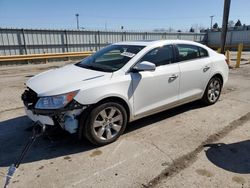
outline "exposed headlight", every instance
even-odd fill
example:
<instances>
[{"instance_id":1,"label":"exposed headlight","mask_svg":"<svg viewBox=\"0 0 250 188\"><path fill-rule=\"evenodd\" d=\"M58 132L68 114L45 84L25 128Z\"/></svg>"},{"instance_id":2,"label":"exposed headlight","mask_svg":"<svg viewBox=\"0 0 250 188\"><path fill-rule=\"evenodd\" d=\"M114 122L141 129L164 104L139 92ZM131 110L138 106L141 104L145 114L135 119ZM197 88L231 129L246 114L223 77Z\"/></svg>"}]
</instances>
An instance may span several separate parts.
<instances>
[{"instance_id":1,"label":"exposed headlight","mask_svg":"<svg viewBox=\"0 0 250 188\"><path fill-rule=\"evenodd\" d=\"M36 109L57 109L65 107L68 103L72 101L72 100L78 92L79 91L75 91L64 94L54 96L42 97L38 100L38 101L35 106Z\"/></svg>"}]
</instances>

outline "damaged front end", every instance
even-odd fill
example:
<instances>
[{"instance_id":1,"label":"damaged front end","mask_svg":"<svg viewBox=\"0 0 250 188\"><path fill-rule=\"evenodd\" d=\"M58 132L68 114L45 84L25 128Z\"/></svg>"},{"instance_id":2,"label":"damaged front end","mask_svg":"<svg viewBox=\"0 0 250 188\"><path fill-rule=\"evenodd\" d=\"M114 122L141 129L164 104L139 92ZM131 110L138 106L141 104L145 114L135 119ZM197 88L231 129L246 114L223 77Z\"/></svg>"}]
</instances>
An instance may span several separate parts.
<instances>
[{"instance_id":1,"label":"damaged front end","mask_svg":"<svg viewBox=\"0 0 250 188\"><path fill-rule=\"evenodd\" d=\"M27 88L22 95L22 99L25 106L25 110L28 117L33 121L39 121L45 125L60 125L61 128L67 131L72 134L77 132L79 124L79 120L78 120L80 115L87 106L82 105L73 99L76 94L79 91L75 91L61 95L44 97L38 97L37 93L29 88Z\"/></svg>"}]
</instances>

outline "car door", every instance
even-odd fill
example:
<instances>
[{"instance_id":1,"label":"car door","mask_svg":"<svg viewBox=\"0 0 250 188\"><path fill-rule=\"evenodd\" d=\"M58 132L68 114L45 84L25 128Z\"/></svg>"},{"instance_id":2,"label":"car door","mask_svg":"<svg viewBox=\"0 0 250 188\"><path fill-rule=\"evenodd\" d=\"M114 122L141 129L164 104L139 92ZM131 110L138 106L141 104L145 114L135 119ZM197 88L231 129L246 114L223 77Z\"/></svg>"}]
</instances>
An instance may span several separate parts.
<instances>
[{"instance_id":1,"label":"car door","mask_svg":"<svg viewBox=\"0 0 250 188\"><path fill-rule=\"evenodd\" d=\"M209 57L207 50L201 47L193 45L181 44L177 44L179 45L176 45L180 70L181 73L180 78L180 100L189 100L201 98L204 90L208 81L210 74L212 63Z\"/></svg>"},{"instance_id":2,"label":"car door","mask_svg":"<svg viewBox=\"0 0 250 188\"><path fill-rule=\"evenodd\" d=\"M178 100L180 70L179 69L178 63L175 63L174 49L172 45L161 46L150 51L145 55L142 58L139 62L146 61L153 63L156 65L155 71L143 71L132 73L131 74L133 89L133 98L134 102L133 104L135 117L139 117L144 116L150 114L154 112L160 111L164 108L174 103Z\"/></svg>"}]
</instances>

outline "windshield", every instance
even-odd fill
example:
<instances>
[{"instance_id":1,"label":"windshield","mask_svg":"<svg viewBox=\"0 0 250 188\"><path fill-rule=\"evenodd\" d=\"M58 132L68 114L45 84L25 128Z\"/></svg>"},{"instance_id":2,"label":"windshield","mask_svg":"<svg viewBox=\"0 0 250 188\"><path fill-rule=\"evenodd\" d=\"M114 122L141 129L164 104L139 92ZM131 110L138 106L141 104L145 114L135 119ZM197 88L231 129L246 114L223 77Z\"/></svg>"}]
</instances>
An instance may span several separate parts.
<instances>
[{"instance_id":1,"label":"windshield","mask_svg":"<svg viewBox=\"0 0 250 188\"><path fill-rule=\"evenodd\" d=\"M124 45L111 45L109 46L104 48L92 55L84 59L80 62L76 64L77 66L89 69L100 71L109 72L113 72L118 70L124 66L129 60L135 56L138 52L142 50L145 46Z\"/></svg>"}]
</instances>

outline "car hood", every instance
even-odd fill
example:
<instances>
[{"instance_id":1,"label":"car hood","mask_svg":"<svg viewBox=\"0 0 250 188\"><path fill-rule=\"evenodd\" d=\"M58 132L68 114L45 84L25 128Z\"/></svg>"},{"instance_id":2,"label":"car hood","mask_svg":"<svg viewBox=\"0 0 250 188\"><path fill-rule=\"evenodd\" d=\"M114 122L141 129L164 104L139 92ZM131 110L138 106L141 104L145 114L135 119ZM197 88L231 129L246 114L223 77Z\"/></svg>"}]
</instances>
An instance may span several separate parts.
<instances>
[{"instance_id":1,"label":"car hood","mask_svg":"<svg viewBox=\"0 0 250 188\"><path fill-rule=\"evenodd\" d=\"M68 65L61 68L56 69L52 69L41 73L31 78L26 82L26 86L33 90L34 91L39 95L37 96L45 96L62 94L76 90L83 89L81 88L85 86L84 85L83 83L88 83L89 81L98 80L111 77L112 73L103 72L87 69L73 65Z\"/></svg>"}]
</instances>

